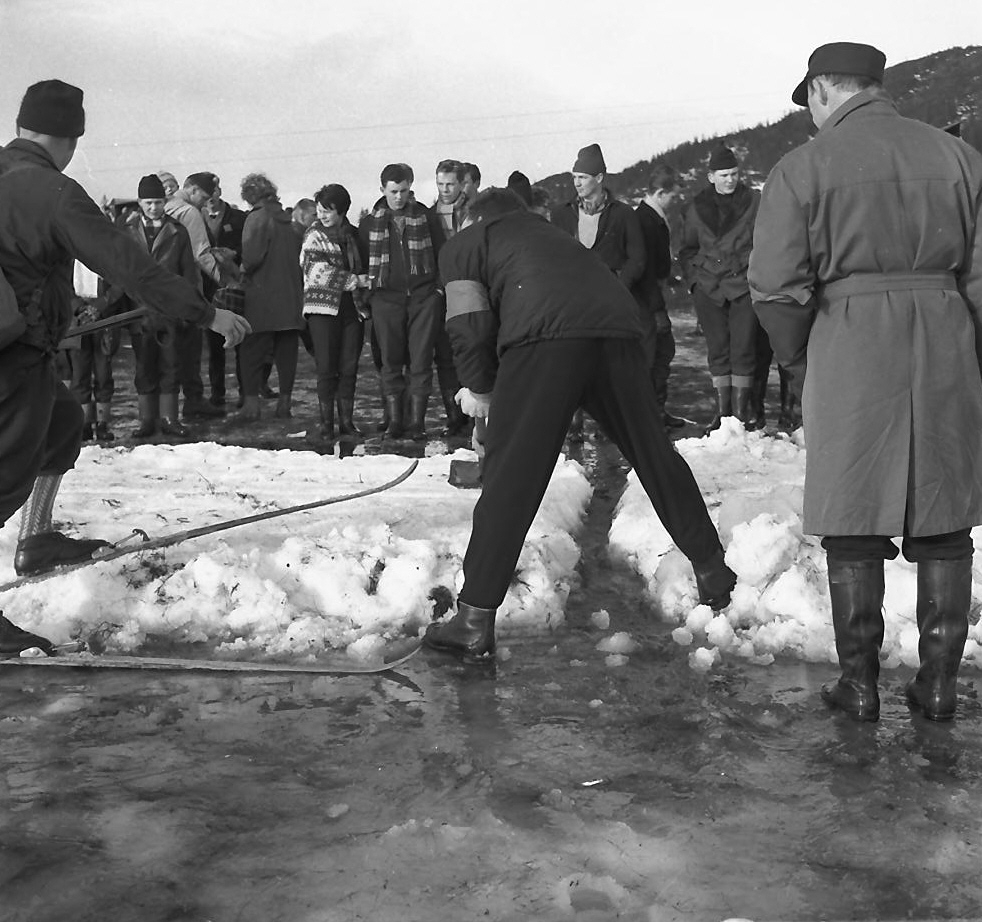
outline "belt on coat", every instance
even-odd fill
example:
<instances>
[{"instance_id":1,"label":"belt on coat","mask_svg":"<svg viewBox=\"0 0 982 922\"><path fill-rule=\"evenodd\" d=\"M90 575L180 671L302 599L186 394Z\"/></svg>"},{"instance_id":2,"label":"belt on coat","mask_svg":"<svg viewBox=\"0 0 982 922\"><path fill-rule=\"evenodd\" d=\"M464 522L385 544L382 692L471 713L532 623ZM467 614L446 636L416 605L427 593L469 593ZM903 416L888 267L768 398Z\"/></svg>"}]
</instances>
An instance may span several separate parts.
<instances>
[{"instance_id":1,"label":"belt on coat","mask_svg":"<svg viewBox=\"0 0 982 922\"><path fill-rule=\"evenodd\" d=\"M851 296L902 290L947 290L958 291L957 278L952 272L911 272L907 273L859 273L819 286L818 295L826 299L835 299Z\"/></svg>"}]
</instances>

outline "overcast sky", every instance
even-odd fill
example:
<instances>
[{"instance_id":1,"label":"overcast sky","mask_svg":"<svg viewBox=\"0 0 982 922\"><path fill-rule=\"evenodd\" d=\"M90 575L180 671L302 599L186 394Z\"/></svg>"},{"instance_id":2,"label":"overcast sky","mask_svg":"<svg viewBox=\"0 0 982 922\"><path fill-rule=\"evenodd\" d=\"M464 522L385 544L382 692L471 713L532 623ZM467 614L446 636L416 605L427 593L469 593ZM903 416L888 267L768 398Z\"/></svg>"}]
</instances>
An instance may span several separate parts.
<instances>
[{"instance_id":1,"label":"overcast sky","mask_svg":"<svg viewBox=\"0 0 982 922\"><path fill-rule=\"evenodd\" d=\"M502 184L516 167L535 180L571 167L579 146L599 141L612 173L682 141L777 119L791 109L790 94L816 44L837 40L868 41L886 52L888 66L955 46L982 45L981 0L830 0L816 5L770 0L663 4L657 0L466 0L460 4L427 0L209 0L0 0L0 121L11 138L23 89L37 80L57 77L84 88L88 127L68 172L94 196L134 196L140 176L165 168L182 178L201 169L221 175L226 199L239 204L239 179L250 171L263 171L276 183L287 206L328 182L342 182L352 194L354 211L374 203L381 166L403 160L415 167L417 197L428 204L434 196L433 166L445 156L478 163L486 185Z\"/></svg>"}]
</instances>

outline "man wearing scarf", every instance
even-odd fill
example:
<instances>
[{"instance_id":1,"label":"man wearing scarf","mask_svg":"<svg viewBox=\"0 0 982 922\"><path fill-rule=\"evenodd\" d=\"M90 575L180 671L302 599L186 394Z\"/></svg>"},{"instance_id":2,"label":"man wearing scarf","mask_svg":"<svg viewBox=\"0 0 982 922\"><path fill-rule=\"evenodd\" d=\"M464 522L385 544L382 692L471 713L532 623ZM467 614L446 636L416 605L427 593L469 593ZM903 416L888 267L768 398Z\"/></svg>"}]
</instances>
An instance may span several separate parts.
<instances>
[{"instance_id":1,"label":"man wearing scarf","mask_svg":"<svg viewBox=\"0 0 982 922\"><path fill-rule=\"evenodd\" d=\"M434 346L440 329L443 304L437 269L437 256L444 239L439 220L412 196L413 170L408 164L396 163L385 166L380 177L382 196L361 223L359 231L362 240L368 243L368 271L371 287L371 312L382 361L382 386L389 422L384 435L389 438L402 438L404 431L403 403L406 393L409 399L409 423L406 434L415 441L425 441L425 415L432 387Z\"/></svg>"}]
</instances>

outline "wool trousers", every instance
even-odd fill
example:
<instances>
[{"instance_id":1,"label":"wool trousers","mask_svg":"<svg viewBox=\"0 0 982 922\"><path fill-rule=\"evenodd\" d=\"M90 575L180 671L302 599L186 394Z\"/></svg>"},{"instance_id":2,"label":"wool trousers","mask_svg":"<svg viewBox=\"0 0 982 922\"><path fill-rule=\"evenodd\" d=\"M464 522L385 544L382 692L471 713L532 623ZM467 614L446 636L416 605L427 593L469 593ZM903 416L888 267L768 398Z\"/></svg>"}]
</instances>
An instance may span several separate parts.
<instances>
[{"instance_id":1,"label":"wool trousers","mask_svg":"<svg viewBox=\"0 0 982 922\"><path fill-rule=\"evenodd\" d=\"M434 347L439 330L442 299L436 292L407 294L380 289L373 293L371 303L374 333L377 338L382 363L381 370L383 391L392 396L407 392L412 395L429 396L432 390ZM404 371L408 364L408 374Z\"/></svg>"},{"instance_id":2,"label":"wool trousers","mask_svg":"<svg viewBox=\"0 0 982 922\"><path fill-rule=\"evenodd\" d=\"M0 352L0 525L6 522L28 499L39 474L62 474L71 469L79 455L84 414L80 404L56 376L54 360L39 350L16 342Z\"/></svg>"},{"instance_id":3,"label":"wool trousers","mask_svg":"<svg viewBox=\"0 0 982 922\"><path fill-rule=\"evenodd\" d=\"M580 407L590 413L635 469L653 507L680 550L693 562L704 562L721 549L719 539L691 470L667 437L642 347L637 339L587 338L544 341L509 349L501 356L486 435L482 493L474 509L472 532L464 560L464 581L459 600L480 608L498 608L508 589L526 536L554 471L574 411Z\"/></svg>"},{"instance_id":4,"label":"wool trousers","mask_svg":"<svg viewBox=\"0 0 982 922\"><path fill-rule=\"evenodd\" d=\"M749 294L717 304L697 287L693 293L694 307L705 336L710 374L715 378L734 376L753 377L756 365L756 349L758 322L754 313Z\"/></svg>"}]
</instances>

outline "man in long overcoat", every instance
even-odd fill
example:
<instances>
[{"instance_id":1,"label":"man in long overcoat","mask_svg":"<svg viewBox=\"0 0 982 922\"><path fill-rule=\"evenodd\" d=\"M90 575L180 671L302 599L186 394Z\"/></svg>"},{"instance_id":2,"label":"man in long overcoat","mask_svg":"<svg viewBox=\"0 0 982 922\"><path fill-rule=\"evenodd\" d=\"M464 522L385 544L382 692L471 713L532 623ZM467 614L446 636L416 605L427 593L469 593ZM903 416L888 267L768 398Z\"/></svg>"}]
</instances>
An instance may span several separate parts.
<instances>
[{"instance_id":1,"label":"man in long overcoat","mask_svg":"<svg viewBox=\"0 0 982 922\"><path fill-rule=\"evenodd\" d=\"M951 719L956 707L956 676L967 635L972 577L971 527L982 522L982 350L982 157L960 140L920 122L901 117L881 86L885 55L869 45L836 43L818 48L809 59L808 74L792 95L795 103L809 107L819 133L778 162L764 186L749 273L755 307L781 363L790 366L798 387L804 382L803 410L807 442L804 531L823 536L841 678L822 690L827 703L860 720L877 720L879 651L882 640L883 561L898 556L890 536L902 536L904 558L917 563L917 621L920 632L920 671L907 688L908 703L933 720Z\"/></svg>"}]
</instances>

